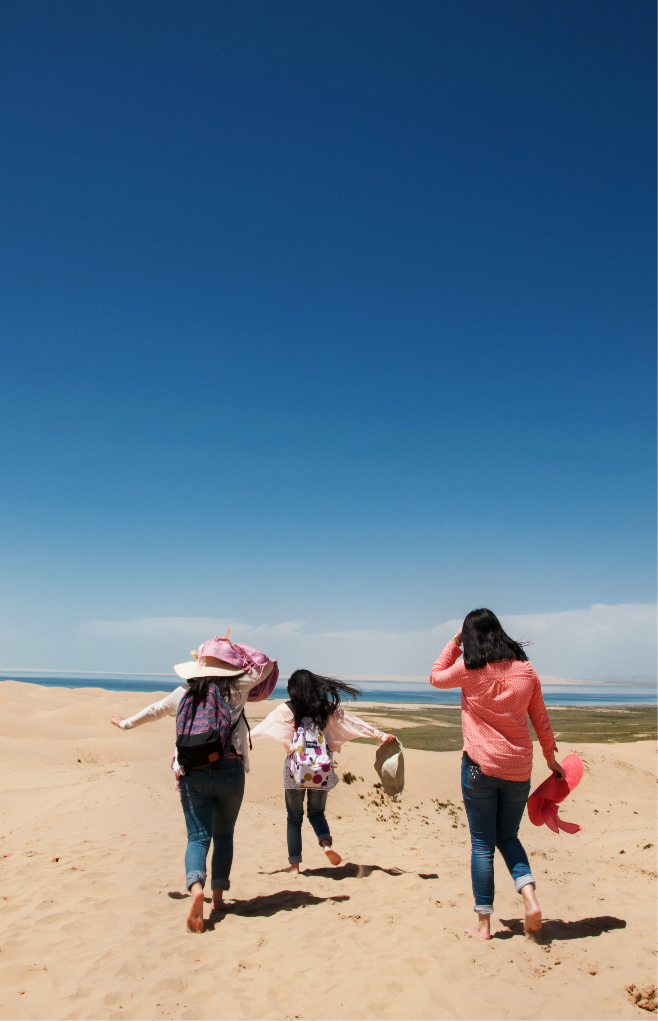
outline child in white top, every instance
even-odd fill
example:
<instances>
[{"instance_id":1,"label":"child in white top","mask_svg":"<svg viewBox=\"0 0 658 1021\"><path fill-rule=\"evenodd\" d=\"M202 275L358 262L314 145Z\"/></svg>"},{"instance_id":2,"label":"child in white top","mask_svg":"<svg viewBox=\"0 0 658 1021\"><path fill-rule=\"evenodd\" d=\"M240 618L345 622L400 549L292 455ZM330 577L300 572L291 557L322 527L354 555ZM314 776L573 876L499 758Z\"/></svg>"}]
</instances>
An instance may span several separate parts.
<instances>
[{"instance_id":1,"label":"child in white top","mask_svg":"<svg viewBox=\"0 0 658 1021\"><path fill-rule=\"evenodd\" d=\"M341 695L356 698L362 693L351 685L304 670L296 670L289 679L288 686L289 701L277 707L250 733L254 741L266 736L282 743L288 754L283 769L284 790L288 821L287 832L289 872L298 876L302 853L301 831L305 796L308 792L307 810L309 821L331 864L340 865L341 857L332 848L332 839L324 812L328 793L339 781L332 764L320 788L310 789L297 782L293 775L293 737L298 727L316 728L330 755L340 752L342 744L355 738L374 738L385 744L396 741L394 735L387 735L355 716L346 713L340 707Z\"/></svg>"}]
</instances>

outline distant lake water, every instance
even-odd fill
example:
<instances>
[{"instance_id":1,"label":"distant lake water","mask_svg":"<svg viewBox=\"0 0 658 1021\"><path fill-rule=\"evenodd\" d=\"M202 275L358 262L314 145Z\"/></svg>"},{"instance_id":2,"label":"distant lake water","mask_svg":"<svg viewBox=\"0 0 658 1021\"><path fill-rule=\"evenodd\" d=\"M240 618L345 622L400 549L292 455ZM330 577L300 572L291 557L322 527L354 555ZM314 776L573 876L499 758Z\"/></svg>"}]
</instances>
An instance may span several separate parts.
<instances>
[{"instance_id":1,"label":"distant lake water","mask_svg":"<svg viewBox=\"0 0 658 1021\"><path fill-rule=\"evenodd\" d=\"M655 705L657 701L657 689L649 686L595 685L567 686L544 685L543 690L546 705L602 706L611 705ZM37 684L47 687L84 688L100 688L111 691L142 692L146 694L172 691L180 682L175 676L120 677L116 676L64 677L31 676L5 673L0 673L0 680L14 680ZM383 703L415 703L431 705L460 705L460 689L438 690L425 683L402 683L383 681L358 682L364 701ZM271 697L275 699L287 698L286 686L277 686Z\"/></svg>"}]
</instances>

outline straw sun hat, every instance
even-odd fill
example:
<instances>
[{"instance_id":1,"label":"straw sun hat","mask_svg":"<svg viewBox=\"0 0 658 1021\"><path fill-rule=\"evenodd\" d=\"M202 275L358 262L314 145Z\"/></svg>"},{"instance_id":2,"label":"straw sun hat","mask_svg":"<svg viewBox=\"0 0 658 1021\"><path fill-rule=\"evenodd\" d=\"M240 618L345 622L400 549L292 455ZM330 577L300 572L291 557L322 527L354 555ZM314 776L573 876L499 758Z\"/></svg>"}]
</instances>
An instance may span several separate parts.
<instances>
[{"instance_id":1,"label":"straw sun hat","mask_svg":"<svg viewBox=\"0 0 658 1021\"><path fill-rule=\"evenodd\" d=\"M404 790L404 760L402 746L397 738L394 743L381 744L377 750L375 764L376 771L380 777L384 791L392 798L396 798Z\"/></svg>"},{"instance_id":2,"label":"straw sun hat","mask_svg":"<svg viewBox=\"0 0 658 1021\"><path fill-rule=\"evenodd\" d=\"M174 669L177 675L185 680L211 676L224 677L236 676L244 673L244 669L240 666L232 666L212 656L204 656L199 659L197 651L193 650L190 654L195 658L190 661L175 665Z\"/></svg>"}]
</instances>

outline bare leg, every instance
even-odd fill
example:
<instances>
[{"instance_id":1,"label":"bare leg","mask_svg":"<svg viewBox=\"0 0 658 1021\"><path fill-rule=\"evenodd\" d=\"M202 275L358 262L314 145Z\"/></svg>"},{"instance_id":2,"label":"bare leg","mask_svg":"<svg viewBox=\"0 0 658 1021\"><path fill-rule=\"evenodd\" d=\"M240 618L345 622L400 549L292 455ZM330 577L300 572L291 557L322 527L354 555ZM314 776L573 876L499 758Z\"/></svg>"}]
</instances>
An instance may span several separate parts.
<instances>
[{"instance_id":1,"label":"bare leg","mask_svg":"<svg viewBox=\"0 0 658 1021\"><path fill-rule=\"evenodd\" d=\"M187 931L202 934L204 927L203 908L204 902L203 888L200 882L196 881L190 888L191 904L187 919Z\"/></svg>"},{"instance_id":2,"label":"bare leg","mask_svg":"<svg viewBox=\"0 0 658 1021\"><path fill-rule=\"evenodd\" d=\"M340 864L342 860L338 853L333 850L328 839L324 839L322 842L322 846L328 859L332 865L336 866Z\"/></svg>"},{"instance_id":3,"label":"bare leg","mask_svg":"<svg viewBox=\"0 0 658 1021\"><path fill-rule=\"evenodd\" d=\"M533 883L529 883L520 890L524 902L525 914L524 929L526 933L537 933L541 932L542 924L542 918L541 911L536 897L535 888Z\"/></svg>"},{"instance_id":4,"label":"bare leg","mask_svg":"<svg viewBox=\"0 0 658 1021\"><path fill-rule=\"evenodd\" d=\"M491 940L490 929L490 914L478 914L478 922L477 927L470 928L465 930L467 934L483 940Z\"/></svg>"},{"instance_id":5,"label":"bare leg","mask_svg":"<svg viewBox=\"0 0 658 1021\"><path fill-rule=\"evenodd\" d=\"M220 888L215 888L212 893L212 910L222 910L228 906L224 900L224 893L227 892Z\"/></svg>"}]
</instances>

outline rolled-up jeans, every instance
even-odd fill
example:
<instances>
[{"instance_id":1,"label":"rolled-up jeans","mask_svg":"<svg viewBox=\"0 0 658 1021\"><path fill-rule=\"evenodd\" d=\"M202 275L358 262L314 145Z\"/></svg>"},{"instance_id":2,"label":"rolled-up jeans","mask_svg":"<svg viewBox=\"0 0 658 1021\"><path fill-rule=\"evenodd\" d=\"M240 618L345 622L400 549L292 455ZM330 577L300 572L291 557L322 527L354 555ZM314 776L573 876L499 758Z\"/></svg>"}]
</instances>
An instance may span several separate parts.
<instances>
[{"instance_id":1,"label":"rolled-up jeans","mask_svg":"<svg viewBox=\"0 0 658 1021\"><path fill-rule=\"evenodd\" d=\"M285 800L287 811L287 839L289 864L302 862L302 838L301 833L304 811L304 796L308 794L307 809L308 819L312 826L320 844L326 839L331 844L332 839L324 812L327 798L328 791L301 788L296 790L285 789Z\"/></svg>"},{"instance_id":2,"label":"rolled-up jeans","mask_svg":"<svg viewBox=\"0 0 658 1021\"><path fill-rule=\"evenodd\" d=\"M513 781L483 774L476 763L464 751L461 776L463 798L471 835L471 873L476 912L490 915L493 911L494 889L494 857L496 846L500 851L518 892L526 885L534 882L526 853L518 837L518 831L530 790L530 781Z\"/></svg>"},{"instance_id":3,"label":"rolled-up jeans","mask_svg":"<svg viewBox=\"0 0 658 1021\"><path fill-rule=\"evenodd\" d=\"M213 851L211 863L211 889L229 890L230 886L229 878L233 855L233 832L243 798L245 782L244 766L240 757L225 758L217 765L193 769L180 780L180 794L187 830L188 842L185 854L186 886L188 890L196 882L206 885L206 861L211 839L213 840Z\"/></svg>"}]
</instances>

